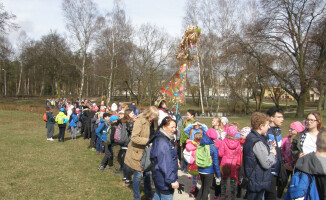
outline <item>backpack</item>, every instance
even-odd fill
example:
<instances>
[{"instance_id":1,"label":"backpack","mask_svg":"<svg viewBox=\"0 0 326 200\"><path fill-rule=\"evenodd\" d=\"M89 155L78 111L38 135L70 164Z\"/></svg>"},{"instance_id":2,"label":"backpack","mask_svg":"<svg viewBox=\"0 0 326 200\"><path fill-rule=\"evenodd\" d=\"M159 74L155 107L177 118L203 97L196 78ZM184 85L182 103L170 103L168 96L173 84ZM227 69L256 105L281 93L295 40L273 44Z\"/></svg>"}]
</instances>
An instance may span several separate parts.
<instances>
[{"instance_id":1,"label":"backpack","mask_svg":"<svg viewBox=\"0 0 326 200\"><path fill-rule=\"evenodd\" d=\"M119 124L116 128L114 135L114 142L118 144L119 145L123 146L128 144L130 140L129 136L128 135L126 123L121 123L123 124Z\"/></svg>"},{"instance_id":2,"label":"backpack","mask_svg":"<svg viewBox=\"0 0 326 200\"><path fill-rule=\"evenodd\" d=\"M188 152L190 151L187 151L186 147L183 152L183 156L184 160L188 163L190 163L190 159L191 157L192 151Z\"/></svg>"},{"instance_id":3,"label":"backpack","mask_svg":"<svg viewBox=\"0 0 326 200\"><path fill-rule=\"evenodd\" d=\"M198 167L202 168L206 168L211 166L212 164L212 159L210 153L210 145L200 145L197 149L196 151L195 162Z\"/></svg>"},{"instance_id":4,"label":"backpack","mask_svg":"<svg viewBox=\"0 0 326 200\"><path fill-rule=\"evenodd\" d=\"M319 200L319 197L317 189L315 182L315 177L313 176L297 170L292 177L290 182L284 199L287 200L297 199L300 198L306 200Z\"/></svg>"},{"instance_id":5,"label":"backpack","mask_svg":"<svg viewBox=\"0 0 326 200\"><path fill-rule=\"evenodd\" d=\"M142 170L142 171L146 172L152 170L155 166L158 163L152 163L150 159L150 154L152 146L152 144L154 141L156 139L160 137L165 138L167 140L166 136L160 135L154 138L154 139L149 141L146 145L140 161L140 166Z\"/></svg>"},{"instance_id":6,"label":"backpack","mask_svg":"<svg viewBox=\"0 0 326 200\"><path fill-rule=\"evenodd\" d=\"M48 112L44 113L43 118L43 119L46 123L48 121L47 117L47 113Z\"/></svg>"}]
</instances>

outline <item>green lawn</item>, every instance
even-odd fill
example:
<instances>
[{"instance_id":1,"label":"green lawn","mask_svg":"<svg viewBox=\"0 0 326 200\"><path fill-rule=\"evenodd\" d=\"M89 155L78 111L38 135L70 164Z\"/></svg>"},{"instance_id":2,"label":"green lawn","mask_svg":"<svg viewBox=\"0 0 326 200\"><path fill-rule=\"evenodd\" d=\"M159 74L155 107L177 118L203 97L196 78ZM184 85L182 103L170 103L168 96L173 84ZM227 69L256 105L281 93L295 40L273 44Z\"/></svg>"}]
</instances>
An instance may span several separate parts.
<instances>
[{"instance_id":1,"label":"green lawn","mask_svg":"<svg viewBox=\"0 0 326 200\"><path fill-rule=\"evenodd\" d=\"M97 169L103 156L99 156L87 149L90 141L80 138L74 141L69 140L70 134L66 134L66 142L62 143L46 141L46 133L45 124L42 120L42 115L40 114L18 111L7 111L1 110L0 115L0 153L1 151L0 195L1 199L109 199L132 199L132 190L124 185L121 180L123 176L117 176L111 171L107 171L99 172ZM55 135L59 132L56 126Z\"/></svg>"}]
</instances>

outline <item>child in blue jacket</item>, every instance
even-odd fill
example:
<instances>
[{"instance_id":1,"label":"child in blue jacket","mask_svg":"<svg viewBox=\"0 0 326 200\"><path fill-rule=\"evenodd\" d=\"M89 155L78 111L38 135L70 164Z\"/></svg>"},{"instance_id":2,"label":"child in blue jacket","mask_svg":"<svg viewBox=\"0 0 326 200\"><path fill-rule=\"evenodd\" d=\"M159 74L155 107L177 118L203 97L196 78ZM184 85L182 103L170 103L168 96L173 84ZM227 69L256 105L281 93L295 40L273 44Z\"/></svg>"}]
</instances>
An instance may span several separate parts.
<instances>
[{"instance_id":1,"label":"child in blue jacket","mask_svg":"<svg viewBox=\"0 0 326 200\"><path fill-rule=\"evenodd\" d=\"M216 143L213 141L217 139L217 135L216 131L211 131L204 135L199 146L208 145L210 146L210 155L212 159L212 163L210 167L204 168L198 167L198 172L199 172L202 185L196 198L197 200L201 200L208 199L208 195L210 191L210 187L212 183L214 176L214 172L216 175L216 182L219 186L221 177L218 155L218 150L216 146L214 144Z\"/></svg>"}]
</instances>

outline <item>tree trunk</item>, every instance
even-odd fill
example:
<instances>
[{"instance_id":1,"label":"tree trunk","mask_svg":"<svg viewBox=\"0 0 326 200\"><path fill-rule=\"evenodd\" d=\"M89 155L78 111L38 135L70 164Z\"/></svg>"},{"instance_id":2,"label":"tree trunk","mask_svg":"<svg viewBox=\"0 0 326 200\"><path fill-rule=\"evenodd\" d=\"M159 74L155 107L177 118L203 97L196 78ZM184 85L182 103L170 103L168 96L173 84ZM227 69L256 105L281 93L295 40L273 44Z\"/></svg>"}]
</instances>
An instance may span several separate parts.
<instances>
[{"instance_id":1,"label":"tree trunk","mask_svg":"<svg viewBox=\"0 0 326 200\"><path fill-rule=\"evenodd\" d=\"M22 77L23 67L22 63L20 63L21 66L19 78L18 86L17 90L16 95L19 95L21 86Z\"/></svg>"},{"instance_id":2,"label":"tree trunk","mask_svg":"<svg viewBox=\"0 0 326 200\"><path fill-rule=\"evenodd\" d=\"M320 89L320 96L318 102L317 110L320 111L321 111L323 103L324 103L325 99L325 88L324 87Z\"/></svg>"},{"instance_id":3,"label":"tree trunk","mask_svg":"<svg viewBox=\"0 0 326 200\"><path fill-rule=\"evenodd\" d=\"M197 47L197 54L198 60L197 58L198 68L199 73L198 71L199 85L200 101L202 113L203 116L205 113L203 103L202 87L201 80L201 67L199 59L200 59L199 54L199 48L197 45L196 49Z\"/></svg>"},{"instance_id":4,"label":"tree trunk","mask_svg":"<svg viewBox=\"0 0 326 200\"><path fill-rule=\"evenodd\" d=\"M86 57L87 55L86 50L83 50L83 59L82 64L81 79L81 85L79 93L79 102L80 104L82 99L83 93L84 81L85 77L85 73Z\"/></svg>"},{"instance_id":5,"label":"tree trunk","mask_svg":"<svg viewBox=\"0 0 326 200\"><path fill-rule=\"evenodd\" d=\"M296 99L297 101L297 105L298 103L296 114L296 118L303 118L304 116L304 111L306 99L306 94L308 93L304 90L302 90L300 94L298 99Z\"/></svg>"}]
</instances>

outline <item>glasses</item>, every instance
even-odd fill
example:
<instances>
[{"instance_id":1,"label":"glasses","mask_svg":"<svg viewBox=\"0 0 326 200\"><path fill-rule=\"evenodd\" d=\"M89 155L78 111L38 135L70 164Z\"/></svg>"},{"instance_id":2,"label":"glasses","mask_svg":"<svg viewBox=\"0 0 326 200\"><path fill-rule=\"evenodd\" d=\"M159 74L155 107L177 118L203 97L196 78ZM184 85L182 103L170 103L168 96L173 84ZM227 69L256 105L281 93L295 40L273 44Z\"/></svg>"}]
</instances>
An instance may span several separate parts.
<instances>
[{"instance_id":1,"label":"glasses","mask_svg":"<svg viewBox=\"0 0 326 200\"><path fill-rule=\"evenodd\" d=\"M306 122L316 122L318 120L312 119L306 119Z\"/></svg>"}]
</instances>

